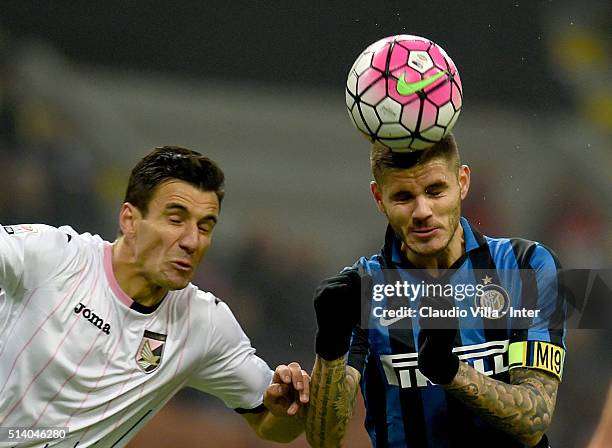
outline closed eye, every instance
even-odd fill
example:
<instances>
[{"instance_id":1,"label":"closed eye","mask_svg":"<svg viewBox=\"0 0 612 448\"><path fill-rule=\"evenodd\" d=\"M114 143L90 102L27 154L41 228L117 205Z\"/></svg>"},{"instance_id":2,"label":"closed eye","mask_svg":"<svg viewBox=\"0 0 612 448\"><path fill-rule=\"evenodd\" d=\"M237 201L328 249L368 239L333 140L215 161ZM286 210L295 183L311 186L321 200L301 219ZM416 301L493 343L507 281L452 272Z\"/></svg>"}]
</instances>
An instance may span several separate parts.
<instances>
[{"instance_id":1,"label":"closed eye","mask_svg":"<svg viewBox=\"0 0 612 448\"><path fill-rule=\"evenodd\" d=\"M198 227L200 231L206 234L211 233L214 228L216 223L216 219L210 218L207 219L200 223Z\"/></svg>"},{"instance_id":2,"label":"closed eye","mask_svg":"<svg viewBox=\"0 0 612 448\"><path fill-rule=\"evenodd\" d=\"M448 186L445 182L439 182L434 184L430 185L426 188L426 193L431 196L435 196L433 197L439 196L447 190Z\"/></svg>"},{"instance_id":3,"label":"closed eye","mask_svg":"<svg viewBox=\"0 0 612 448\"><path fill-rule=\"evenodd\" d=\"M410 200L413 199L413 195L407 192L398 192L394 194L393 194L391 198L393 202L405 202Z\"/></svg>"}]
</instances>

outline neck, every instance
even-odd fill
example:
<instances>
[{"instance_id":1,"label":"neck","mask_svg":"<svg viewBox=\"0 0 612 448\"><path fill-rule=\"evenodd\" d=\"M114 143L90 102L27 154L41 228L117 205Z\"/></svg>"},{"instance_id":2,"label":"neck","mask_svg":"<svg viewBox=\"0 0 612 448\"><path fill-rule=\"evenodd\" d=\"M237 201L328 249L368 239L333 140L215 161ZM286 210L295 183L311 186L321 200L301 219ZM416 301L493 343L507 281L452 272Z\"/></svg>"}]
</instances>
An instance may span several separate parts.
<instances>
[{"instance_id":1,"label":"neck","mask_svg":"<svg viewBox=\"0 0 612 448\"><path fill-rule=\"evenodd\" d=\"M462 225L458 224L456 229L447 247L439 253L433 256L426 256L415 253L409 250L403 241L401 245L401 250L404 255L415 267L428 270L431 274L435 274L438 269L448 269L461 257L465 250L464 234Z\"/></svg>"},{"instance_id":2,"label":"neck","mask_svg":"<svg viewBox=\"0 0 612 448\"><path fill-rule=\"evenodd\" d=\"M151 307L157 305L164 298L169 289L162 288L156 285L152 284L143 272L135 256L133 249L125 242L124 238L120 237L113 245L112 250L112 266L114 274L118 284L125 293L136 302L144 306Z\"/></svg>"}]
</instances>

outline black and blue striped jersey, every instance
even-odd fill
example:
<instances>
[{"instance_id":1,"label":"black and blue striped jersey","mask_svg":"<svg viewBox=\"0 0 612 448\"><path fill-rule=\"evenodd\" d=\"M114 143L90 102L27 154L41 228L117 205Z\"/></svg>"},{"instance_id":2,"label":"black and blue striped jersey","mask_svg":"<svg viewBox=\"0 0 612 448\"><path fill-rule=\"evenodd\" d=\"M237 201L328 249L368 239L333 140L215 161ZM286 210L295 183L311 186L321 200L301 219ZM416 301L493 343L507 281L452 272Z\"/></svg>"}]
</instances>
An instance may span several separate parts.
<instances>
[{"instance_id":1,"label":"black and blue striped jersey","mask_svg":"<svg viewBox=\"0 0 612 448\"><path fill-rule=\"evenodd\" d=\"M454 350L460 359L484 374L504 382L509 382L509 370L515 367L527 367L543 369L561 378L565 349L564 303L557 287L559 264L554 254L540 243L516 238L491 238L483 235L473 228L465 218L460 218L464 236L465 251L447 273L446 284L470 284L484 289L484 294L499 311L501 317L476 316L466 310L475 305L473 300L457 300L457 307L467 311L458 318L459 325ZM347 363L361 372L361 389L366 406L366 428L375 447L520 447L524 446L507 434L481 421L480 417L439 386L430 382L417 368L418 338L419 331L418 314L391 319L371 310L377 307L395 307L399 304L417 310L420 298L387 300L372 296L372 287L366 295L370 303L359 328L354 331ZM401 242L388 227L383 250L372 257L359 259L355 265L374 284L392 284L397 281L421 284L428 280L427 275L413 266L401 253ZM511 316L508 310L538 310L526 316ZM548 446L545 436L540 446Z\"/></svg>"}]
</instances>

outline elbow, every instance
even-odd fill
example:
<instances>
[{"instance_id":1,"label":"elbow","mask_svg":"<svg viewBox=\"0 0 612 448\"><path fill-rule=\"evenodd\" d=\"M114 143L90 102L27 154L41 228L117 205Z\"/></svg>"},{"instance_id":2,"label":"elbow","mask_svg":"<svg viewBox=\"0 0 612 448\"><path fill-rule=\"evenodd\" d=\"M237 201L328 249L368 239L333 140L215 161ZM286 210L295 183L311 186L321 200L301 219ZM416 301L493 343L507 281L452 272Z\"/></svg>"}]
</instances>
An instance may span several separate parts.
<instances>
[{"instance_id":1,"label":"elbow","mask_svg":"<svg viewBox=\"0 0 612 448\"><path fill-rule=\"evenodd\" d=\"M525 435L519 439L520 442L529 447L535 447L541 440L544 435L544 432L537 431L537 432L527 435Z\"/></svg>"},{"instance_id":2,"label":"elbow","mask_svg":"<svg viewBox=\"0 0 612 448\"><path fill-rule=\"evenodd\" d=\"M343 446L343 441L344 437L330 434L326 434L326 438L322 438L306 432L306 438L308 443L310 447L315 448L337 448Z\"/></svg>"},{"instance_id":3,"label":"elbow","mask_svg":"<svg viewBox=\"0 0 612 448\"><path fill-rule=\"evenodd\" d=\"M263 430L264 429L260 429L255 432L259 438L264 440L269 441L280 443L289 443L296 439L299 434L283 434L275 432L271 432Z\"/></svg>"},{"instance_id":4,"label":"elbow","mask_svg":"<svg viewBox=\"0 0 612 448\"><path fill-rule=\"evenodd\" d=\"M550 419L536 418L536 420L530 429L530 430L522 434L518 437L519 441L529 447L534 447L540 442L544 435L550 423Z\"/></svg>"},{"instance_id":5,"label":"elbow","mask_svg":"<svg viewBox=\"0 0 612 448\"><path fill-rule=\"evenodd\" d=\"M283 443L289 443L294 441L302 433L297 431L293 432L279 431L270 430L260 427L255 430L255 433L260 439L265 440L272 442Z\"/></svg>"}]
</instances>

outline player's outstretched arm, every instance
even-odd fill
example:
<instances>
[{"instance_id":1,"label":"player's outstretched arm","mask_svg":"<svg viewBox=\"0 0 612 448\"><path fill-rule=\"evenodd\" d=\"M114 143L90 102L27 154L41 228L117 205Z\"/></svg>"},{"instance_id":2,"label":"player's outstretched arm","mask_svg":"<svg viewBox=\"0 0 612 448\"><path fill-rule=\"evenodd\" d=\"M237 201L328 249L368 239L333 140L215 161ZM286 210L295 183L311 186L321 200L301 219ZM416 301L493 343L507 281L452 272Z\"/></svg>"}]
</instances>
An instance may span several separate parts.
<instances>
[{"instance_id":1,"label":"player's outstretched arm","mask_svg":"<svg viewBox=\"0 0 612 448\"><path fill-rule=\"evenodd\" d=\"M450 383L444 386L446 390L459 399L467 406L479 414L484 421L512 435L527 446L535 446L540 440L550 424L555 406L559 380L550 373L528 368L517 368L510 371L510 384L493 379L484 375L465 363L460 363L456 376Z\"/></svg>"},{"instance_id":2,"label":"player's outstretched arm","mask_svg":"<svg viewBox=\"0 0 612 448\"><path fill-rule=\"evenodd\" d=\"M242 414L252 428L260 438L283 443L292 441L304 431L305 421L305 405L309 402L310 377L297 362L293 362L288 365L279 365L275 370L272 381L264 393L264 411L256 414Z\"/></svg>"},{"instance_id":3,"label":"player's outstretched arm","mask_svg":"<svg viewBox=\"0 0 612 448\"><path fill-rule=\"evenodd\" d=\"M306 436L312 447L337 447L341 446L353 409L360 378L359 372L346 364L346 354L349 350L352 331L358 323L360 311L359 301L360 297L361 279L356 269L346 269L339 274L323 281L317 289L314 296L314 304L318 327L316 338L316 358L311 381L311 397L306 419Z\"/></svg>"},{"instance_id":4,"label":"player's outstretched arm","mask_svg":"<svg viewBox=\"0 0 612 448\"><path fill-rule=\"evenodd\" d=\"M306 416L306 437L312 447L341 447L349 423L351 419L361 374L355 369L346 365L346 355L330 361L317 355L312 375L310 404Z\"/></svg>"}]
</instances>

